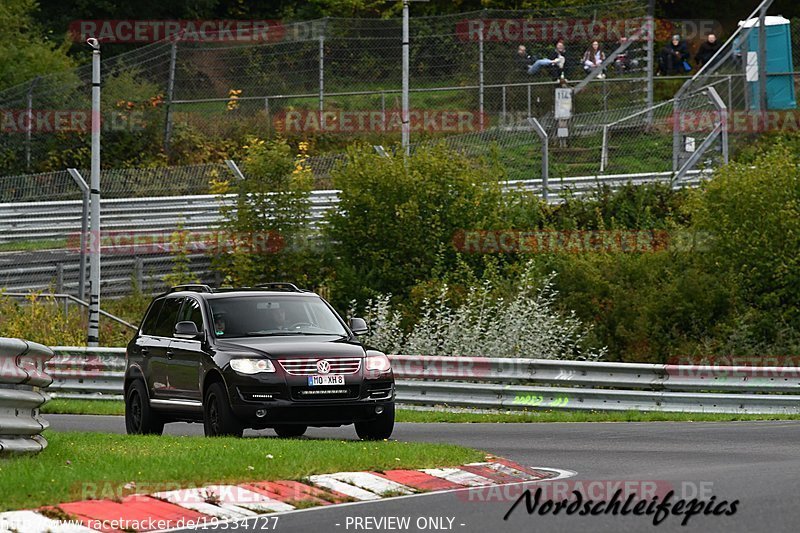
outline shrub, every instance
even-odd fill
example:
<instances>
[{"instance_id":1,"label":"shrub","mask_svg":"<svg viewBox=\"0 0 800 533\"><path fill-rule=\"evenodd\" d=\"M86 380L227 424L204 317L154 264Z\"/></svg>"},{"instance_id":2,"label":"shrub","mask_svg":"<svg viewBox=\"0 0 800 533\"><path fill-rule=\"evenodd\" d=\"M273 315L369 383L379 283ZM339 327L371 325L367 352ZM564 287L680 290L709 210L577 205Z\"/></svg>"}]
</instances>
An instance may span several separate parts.
<instances>
[{"instance_id":1,"label":"shrub","mask_svg":"<svg viewBox=\"0 0 800 533\"><path fill-rule=\"evenodd\" d=\"M341 190L338 208L329 215L326 237L335 244L333 248L337 259L336 279L332 281L336 294L346 295L348 300L354 297L360 301L380 293L392 293L404 297L416 281L430 278L436 267L444 271L454 264L456 253L451 240L457 230L490 228L499 224L503 202L500 179L503 174L501 169L491 161L474 161L440 145L417 150L411 157L380 157L369 147L351 148L347 154L347 163L333 172L334 185Z\"/></svg>"},{"instance_id":2,"label":"shrub","mask_svg":"<svg viewBox=\"0 0 800 533\"><path fill-rule=\"evenodd\" d=\"M594 350L588 347L586 341L587 330L573 313L560 314L553 308L557 294L552 285L553 275L548 276L541 284L537 284L533 266L530 262L523 272L515 293L509 298L498 296L489 281L470 288L463 304L455 306L451 305L446 284L435 300L425 300L419 312L419 321L404 335L400 328L399 314L391 311L386 295L371 301L367 305L366 317L372 327L366 340L369 344L391 353L419 354L445 356L502 357L515 357L545 359L598 359L604 355L606 349Z\"/></svg>"}]
</instances>

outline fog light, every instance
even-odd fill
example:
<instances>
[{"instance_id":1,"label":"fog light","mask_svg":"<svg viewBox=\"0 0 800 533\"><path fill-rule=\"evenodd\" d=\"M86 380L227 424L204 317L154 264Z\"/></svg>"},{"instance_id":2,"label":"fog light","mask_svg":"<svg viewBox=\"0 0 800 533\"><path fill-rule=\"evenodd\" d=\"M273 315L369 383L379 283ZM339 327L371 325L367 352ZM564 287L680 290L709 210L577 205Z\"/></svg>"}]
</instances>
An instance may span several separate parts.
<instances>
[{"instance_id":1,"label":"fog light","mask_svg":"<svg viewBox=\"0 0 800 533\"><path fill-rule=\"evenodd\" d=\"M267 410L265 409L259 409L256 411L256 415L258 418L262 418L266 416L267 412Z\"/></svg>"},{"instance_id":2,"label":"fog light","mask_svg":"<svg viewBox=\"0 0 800 533\"><path fill-rule=\"evenodd\" d=\"M384 407L382 406L377 406L375 409L375 413L379 415L383 413L384 409Z\"/></svg>"}]
</instances>

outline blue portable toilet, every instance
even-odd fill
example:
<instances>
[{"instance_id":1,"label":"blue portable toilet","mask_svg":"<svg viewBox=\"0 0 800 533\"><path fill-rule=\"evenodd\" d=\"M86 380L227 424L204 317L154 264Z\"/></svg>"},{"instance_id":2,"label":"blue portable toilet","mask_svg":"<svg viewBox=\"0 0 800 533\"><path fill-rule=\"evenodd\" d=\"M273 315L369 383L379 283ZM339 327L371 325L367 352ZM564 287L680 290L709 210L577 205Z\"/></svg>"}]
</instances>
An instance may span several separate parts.
<instances>
[{"instance_id":1,"label":"blue portable toilet","mask_svg":"<svg viewBox=\"0 0 800 533\"><path fill-rule=\"evenodd\" d=\"M792 53L790 27L790 20L780 16L765 16L766 38L766 66L767 80L766 87L767 109L793 109L797 107L793 76ZM738 25L751 29L746 39L747 57L743 59L746 66L746 80L750 95L751 109L757 110L760 106L759 96L758 61L759 22L759 18L752 18L746 21L740 21Z\"/></svg>"}]
</instances>

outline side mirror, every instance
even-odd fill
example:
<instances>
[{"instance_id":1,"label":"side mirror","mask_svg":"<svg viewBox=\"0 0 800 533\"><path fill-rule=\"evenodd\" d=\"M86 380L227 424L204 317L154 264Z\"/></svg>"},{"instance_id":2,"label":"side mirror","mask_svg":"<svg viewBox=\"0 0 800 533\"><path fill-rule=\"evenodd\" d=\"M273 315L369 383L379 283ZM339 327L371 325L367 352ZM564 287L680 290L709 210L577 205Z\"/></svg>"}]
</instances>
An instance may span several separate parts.
<instances>
[{"instance_id":1,"label":"side mirror","mask_svg":"<svg viewBox=\"0 0 800 533\"><path fill-rule=\"evenodd\" d=\"M174 330L174 337L184 339L196 339L201 336L202 332L198 330L195 323L191 321L181 321L176 324Z\"/></svg>"},{"instance_id":2,"label":"side mirror","mask_svg":"<svg viewBox=\"0 0 800 533\"><path fill-rule=\"evenodd\" d=\"M349 322L349 326L352 331L355 335L363 335L369 332L368 327L365 320L361 318L351 318Z\"/></svg>"}]
</instances>

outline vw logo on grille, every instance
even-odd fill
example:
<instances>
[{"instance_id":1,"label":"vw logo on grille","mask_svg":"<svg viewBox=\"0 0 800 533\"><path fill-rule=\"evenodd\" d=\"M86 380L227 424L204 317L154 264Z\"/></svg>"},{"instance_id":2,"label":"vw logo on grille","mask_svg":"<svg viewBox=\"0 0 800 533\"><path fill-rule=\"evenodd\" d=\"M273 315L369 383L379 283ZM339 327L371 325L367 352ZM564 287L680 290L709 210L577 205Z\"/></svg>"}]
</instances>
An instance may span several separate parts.
<instances>
[{"instance_id":1,"label":"vw logo on grille","mask_svg":"<svg viewBox=\"0 0 800 533\"><path fill-rule=\"evenodd\" d=\"M326 360L320 360L316 362L316 367L319 374L326 374L330 372L330 363Z\"/></svg>"}]
</instances>

